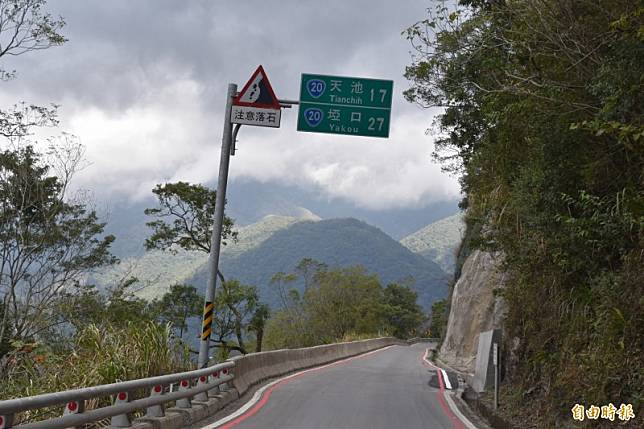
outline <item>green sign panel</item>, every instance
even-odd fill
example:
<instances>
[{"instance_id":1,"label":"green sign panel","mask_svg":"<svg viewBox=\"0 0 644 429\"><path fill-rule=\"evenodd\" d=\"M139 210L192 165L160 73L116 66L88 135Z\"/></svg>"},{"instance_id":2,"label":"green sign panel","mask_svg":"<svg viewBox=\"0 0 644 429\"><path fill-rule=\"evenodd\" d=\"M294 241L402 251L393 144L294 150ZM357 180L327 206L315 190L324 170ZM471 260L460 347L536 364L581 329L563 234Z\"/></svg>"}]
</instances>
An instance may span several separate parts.
<instances>
[{"instance_id":1,"label":"green sign panel","mask_svg":"<svg viewBox=\"0 0 644 429\"><path fill-rule=\"evenodd\" d=\"M393 81L350 77L303 74L301 82L300 99L297 130L301 131L387 138L389 134L390 118L393 90Z\"/></svg>"}]
</instances>

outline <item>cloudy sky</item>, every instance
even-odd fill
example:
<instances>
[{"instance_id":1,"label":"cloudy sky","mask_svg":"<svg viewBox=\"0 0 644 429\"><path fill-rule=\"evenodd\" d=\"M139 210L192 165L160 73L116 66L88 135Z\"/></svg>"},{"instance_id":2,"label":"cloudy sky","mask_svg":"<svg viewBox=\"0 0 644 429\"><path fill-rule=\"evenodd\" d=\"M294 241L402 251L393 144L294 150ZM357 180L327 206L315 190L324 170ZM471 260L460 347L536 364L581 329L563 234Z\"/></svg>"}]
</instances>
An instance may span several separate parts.
<instances>
[{"instance_id":1,"label":"cloudy sky","mask_svg":"<svg viewBox=\"0 0 644 429\"><path fill-rule=\"evenodd\" d=\"M410 86L403 76L405 66L410 63L410 46L400 32L426 15L424 11L434 3L428 0L389 1L385 0L272 1L70 0L49 0L49 10L64 17L68 24L62 32L69 40L64 46L3 60L4 69L17 69L18 79L1 84L0 105L5 108L18 101L60 104L61 130L76 134L87 148L86 155L91 165L83 171L76 182L100 195L125 195L134 199L149 195L153 184L166 181L214 182L217 174L227 84L231 82L243 86L257 66L262 63L279 98L297 100L301 73L310 73L391 79L395 82L390 139L379 139L296 132L297 109L284 110L280 129L243 126L240 132L237 155L231 159L231 180L249 180L298 186L372 210L411 208L458 197L457 180L440 172L440 167L431 162L432 136L425 133L435 112L424 110L403 100L402 91Z\"/></svg>"}]
</instances>

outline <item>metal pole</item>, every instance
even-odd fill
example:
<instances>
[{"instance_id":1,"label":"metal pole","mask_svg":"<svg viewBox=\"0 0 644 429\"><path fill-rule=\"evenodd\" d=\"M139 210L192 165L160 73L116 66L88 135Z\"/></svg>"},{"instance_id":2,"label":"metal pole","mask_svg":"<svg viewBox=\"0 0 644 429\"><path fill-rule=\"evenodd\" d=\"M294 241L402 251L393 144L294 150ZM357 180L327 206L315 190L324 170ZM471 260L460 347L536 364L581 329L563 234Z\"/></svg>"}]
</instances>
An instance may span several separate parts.
<instances>
[{"instance_id":1,"label":"metal pole","mask_svg":"<svg viewBox=\"0 0 644 429\"><path fill-rule=\"evenodd\" d=\"M227 182L232 143L232 124L230 120L232 108L232 101L237 91L237 84L229 84L227 94L219 172L216 197L214 219L208 263L209 268L202 323L202 331L198 361L198 368L203 368L208 365L209 355L209 350L214 302L218 269L223 224Z\"/></svg>"}]
</instances>

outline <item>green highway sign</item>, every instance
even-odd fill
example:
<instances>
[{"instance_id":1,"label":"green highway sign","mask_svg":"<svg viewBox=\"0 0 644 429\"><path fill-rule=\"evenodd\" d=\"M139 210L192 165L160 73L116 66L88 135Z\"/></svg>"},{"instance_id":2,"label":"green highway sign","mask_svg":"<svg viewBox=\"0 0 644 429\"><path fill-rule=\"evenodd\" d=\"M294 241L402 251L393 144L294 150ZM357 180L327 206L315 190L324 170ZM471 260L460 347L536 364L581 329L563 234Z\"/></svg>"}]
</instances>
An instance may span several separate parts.
<instances>
[{"instance_id":1,"label":"green highway sign","mask_svg":"<svg viewBox=\"0 0 644 429\"><path fill-rule=\"evenodd\" d=\"M393 81L362 78L303 74L301 82L297 130L301 131L387 138L389 134L390 116L393 92Z\"/></svg>"}]
</instances>

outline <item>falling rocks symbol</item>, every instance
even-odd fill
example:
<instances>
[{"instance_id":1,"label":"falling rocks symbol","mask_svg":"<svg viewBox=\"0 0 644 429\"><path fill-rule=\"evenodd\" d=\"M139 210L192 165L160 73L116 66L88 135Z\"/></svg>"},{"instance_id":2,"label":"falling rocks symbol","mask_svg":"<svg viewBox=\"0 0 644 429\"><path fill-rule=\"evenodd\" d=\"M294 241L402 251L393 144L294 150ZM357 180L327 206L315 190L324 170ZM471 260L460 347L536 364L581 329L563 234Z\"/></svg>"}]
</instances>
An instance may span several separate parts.
<instances>
[{"instance_id":1,"label":"falling rocks symbol","mask_svg":"<svg viewBox=\"0 0 644 429\"><path fill-rule=\"evenodd\" d=\"M240 99L240 101L248 103L267 104L272 104L273 100L267 86L263 76L260 72L255 78L251 84L247 92Z\"/></svg>"}]
</instances>

